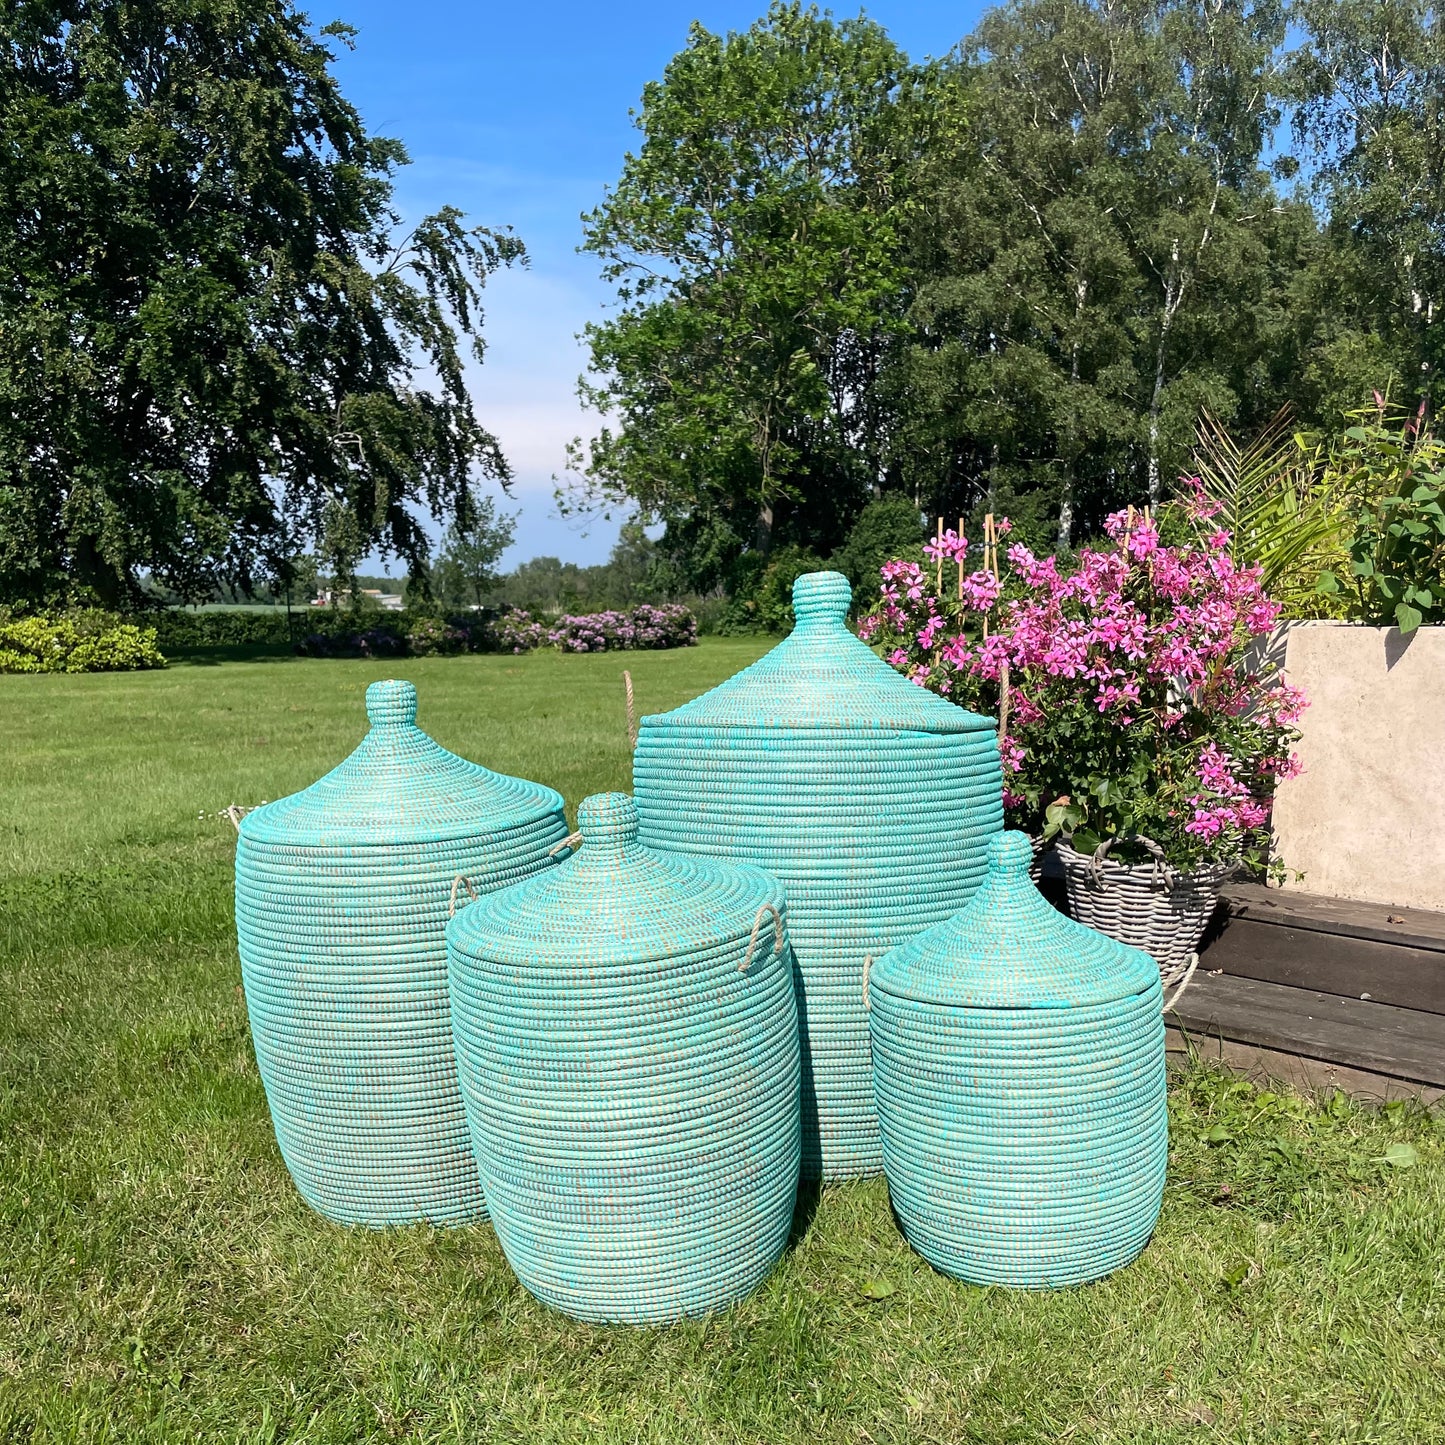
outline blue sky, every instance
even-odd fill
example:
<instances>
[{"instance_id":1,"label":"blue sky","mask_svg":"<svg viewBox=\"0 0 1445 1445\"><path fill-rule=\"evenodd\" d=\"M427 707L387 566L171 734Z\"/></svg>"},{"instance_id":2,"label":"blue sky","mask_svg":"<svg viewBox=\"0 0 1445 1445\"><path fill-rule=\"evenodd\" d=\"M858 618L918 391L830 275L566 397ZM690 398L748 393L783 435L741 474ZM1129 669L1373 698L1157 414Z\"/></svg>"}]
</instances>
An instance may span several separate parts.
<instances>
[{"instance_id":1,"label":"blue sky","mask_svg":"<svg viewBox=\"0 0 1445 1445\"><path fill-rule=\"evenodd\" d=\"M583 563L606 559L617 524L582 529L555 516L552 475L563 470L565 442L596 427L575 399L575 382L585 363L576 336L612 299L592 257L577 255L580 213L596 205L637 135L629 116L647 80L659 77L695 19L714 31L744 29L766 10L766 0L747 3L466 4L453 0L312 0L311 19L318 25L340 18L359 30L354 52L341 51L337 70L342 86L372 131L404 140L414 163L398 177L397 200L404 214L414 217L451 202L482 224L512 224L530 249L531 268L494 279L487 298L488 362L473 378L482 418L499 437L517 475L510 511L519 511L518 537L505 566L544 553ZM945 53L975 25L983 4L896 0L867 10L914 58Z\"/></svg>"}]
</instances>

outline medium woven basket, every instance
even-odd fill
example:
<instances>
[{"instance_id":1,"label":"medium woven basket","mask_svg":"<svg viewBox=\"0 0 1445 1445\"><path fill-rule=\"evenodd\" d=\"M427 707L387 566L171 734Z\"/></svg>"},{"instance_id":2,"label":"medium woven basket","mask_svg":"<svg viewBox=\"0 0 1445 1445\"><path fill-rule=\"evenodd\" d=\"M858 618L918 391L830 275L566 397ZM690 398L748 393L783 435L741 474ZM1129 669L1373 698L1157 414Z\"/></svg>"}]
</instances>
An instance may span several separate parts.
<instances>
[{"instance_id":1,"label":"medium woven basket","mask_svg":"<svg viewBox=\"0 0 1445 1445\"><path fill-rule=\"evenodd\" d=\"M667 714L643 717L633 761L642 842L661 849L755 863L780 879L789 899L790 933L797 962L803 1058L803 1176L838 1178L876 1173L882 1166L865 1019L857 982L865 957L876 956L961 907L984 877L986 844L1002 825L1001 780L995 725L908 682L845 628L851 590L840 573L824 572L801 576L794 587L795 631L765 657L710 692Z\"/></svg>"},{"instance_id":2,"label":"medium woven basket","mask_svg":"<svg viewBox=\"0 0 1445 1445\"><path fill-rule=\"evenodd\" d=\"M301 1195L317 1210L335 1221L379 1226L423 1220L447 1224L485 1216L456 1076L446 986L445 930L456 877L461 873L477 893L505 886L550 865L548 850L567 835L561 797L549 788L490 772L439 747L415 726L416 694L410 682L373 683L365 696L371 729L351 756L310 788L247 813L240 826L236 863L236 919L243 978L255 1050L281 1152Z\"/></svg>"},{"instance_id":3,"label":"medium woven basket","mask_svg":"<svg viewBox=\"0 0 1445 1445\"><path fill-rule=\"evenodd\" d=\"M876 1093L891 1200L909 1243L940 1270L975 1283L1040 1289L1092 1280L1132 1260L1147 1242L1159 1213L1167 1156L1164 1034L1158 969L1151 958L1066 919L1041 898L1027 878L1031 852L1026 835L1008 832L990 845L991 874L965 910L873 963L861 982L870 1010Z\"/></svg>"},{"instance_id":4,"label":"medium woven basket","mask_svg":"<svg viewBox=\"0 0 1445 1445\"><path fill-rule=\"evenodd\" d=\"M1069 912L1074 919L1127 945L1147 951L1158 963L1169 1008L1187 983L1198 961L1195 951L1217 904L1220 888L1235 870L1236 864L1211 864L1187 873L1174 870L1158 859L1142 864L1124 864L1107 856L1082 854L1060 838L1054 843L1064 871Z\"/></svg>"},{"instance_id":5,"label":"medium woven basket","mask_svg":"<svg viewBox=\"0 0 1445 1445\"><path fill-rule=\"evenodd\" d=\"M625 794L590 797L579 810L580 851L552 872L485 898L458 915L448 930L453 1018L461 1083L486 1196L501 1246L519 1278L539 1299L579 1319L653 1324L719 1309L749 1293L772 1267L787 1241L795 1206L800 1152L799 1041L782 889L761 870L657 853L637 843L637 810Z\"/></svg>"}]
</instances>

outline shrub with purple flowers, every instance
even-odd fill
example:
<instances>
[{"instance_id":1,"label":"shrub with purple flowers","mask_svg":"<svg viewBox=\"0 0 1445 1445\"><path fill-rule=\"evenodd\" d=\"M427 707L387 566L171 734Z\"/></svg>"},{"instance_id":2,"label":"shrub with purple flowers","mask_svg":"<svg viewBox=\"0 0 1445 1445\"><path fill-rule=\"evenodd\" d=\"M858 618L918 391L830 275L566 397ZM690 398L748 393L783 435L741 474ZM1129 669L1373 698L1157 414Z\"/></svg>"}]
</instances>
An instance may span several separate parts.
<instances>
[{"instance_id":1,"label":"shrub with purple flowers","mask_svg":"<svg viewBox=\"0 0 1445 1445\"><path fill-rule=\"evenodd\" d=\"M652 650L694 645L697 637L697 621L688 608L680 604L649 605L644 603L627 612L611 611L585 615L559 617L548 630L545 641L565 652L597 652L613 650Z\"/></svg>"},{"instance_id":2,"label":"shrub with purple flowers","mask_svg":"<svg viewBox=\"0 0 1445 1445\"><path fill-rule=\"evenodd\" d=\"M933 568L897 561L884 564L878 607L859 626L863 638L882 645L887 660L916 683L974 710L999 717L1009 824L1050 838L1062 831L1084 852L1109 839L1120 861L1144 861L1140 838L1154 839L1175 868L1243 858L1258 865L1265 854L1274 784L1298 770L1292 748L1305 699L1268 664L1250 665L1251 643L1271 630L1281 608L1262 594L1258 568L1235 569L1226 533L1211 521L1215 510L1195 483L1159 518L1180 542L1166 546L1155 519L1123 511L1106 519L1110 547L1082 549L1070 570L1017 544L1007 548L1007 564L967 571L968 540L949 531L925 549Z\"/></svg>"}]
</instances>

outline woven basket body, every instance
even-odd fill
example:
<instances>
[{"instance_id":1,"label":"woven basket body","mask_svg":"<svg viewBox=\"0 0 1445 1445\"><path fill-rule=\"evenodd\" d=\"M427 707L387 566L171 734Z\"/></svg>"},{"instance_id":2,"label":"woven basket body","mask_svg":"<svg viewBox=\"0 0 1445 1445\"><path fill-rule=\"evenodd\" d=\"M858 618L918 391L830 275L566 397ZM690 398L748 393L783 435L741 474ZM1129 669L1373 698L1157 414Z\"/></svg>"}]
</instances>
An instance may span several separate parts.
<instances>
[{"instance_id":1,"label":"woven basket body","mask_svg":"<svg viewBox=\"0 0 1445 1445\"><path fill-rule=\"evenodd\" d=\"M893 1205L910 1244L939 1270L978 1283L1038 1289L1083 1282L1126 1264L1144 1248L1158 1216L1167 1156L1164 1037L1158 969L1150 958L1066 919L1041 898L1027 879L1031 851L1024 834L1007 833L991 846L992 872L964 911L872 964L866 984L885 1166Z\"/></svg>"},{"instance_id":2,"label":"woven basket body","mask_svg":"<svg viewBox=\"0 0 1445 1445\"><path fill-rule=\"evenodd\" d=\"M1070 915L1076 920L1120 942L1149 953L1159 965L1166 992L1183 977L1217 903L1220 888L1234 870L1235 864L1210 865L1188 874L1158 868L1154 863L1124 864L1107 857L1097 861L1059 839L1055 848L1063 867Z\"/></svg>"},{"instance_id":3,"label":"woven basket body","mask_svg":"<svg viewBox=\"0 0 1445 1445\"><path fill-rule=\"evenodd\" d=\"M502 887L551 865L547 851L568 833L560 796L550 789L490 772L441 748L415 726L415 692L409 682L374 683L366 692L371 729L353 754L311 788L253 811L242 821L236 859L236 917L242 972L256 1055L282 1154L301 1195L317 1210L335 1221L380 1226L414 1221L457 1222L486 1215L456 1077L446 985L445 930L454 880L462 873L479 892Z\"/></svg>"},{"instance_id":4,"label":"woven basket body","mask_svg":"<svg viewBox=\"0 0 1445 1445\"><path fill-rule=\"evenodd\" d=\"M720 1308L749 1292L771 1268L787 1241L795 1204L800 1150L799 1047L782 889L758 869L658 854L638 844L636 810L626 794L589 798L580 811L581 851L553 872L480 901L457 916L448 931L453 1018L462 1087L486 1196L500 1242L518 1277L539 1299L575 1317L594 1321L659 1322Z\"/></svg>"},{"instance_id":5,"label":"woven basket body","mask_svg":"<svg viewBox=\"0 0 1445 1445\"><path fill-rule=\"evenodd\" d=\"M753 862L780 878L788 895L803 1044L804 1177L837 1178L876 1173L881 1166L866 1025L858 983L863 962L957 911L984 877L986 842L1002 825L1000 769L994 724L909 683L845 628L850 591L842 575L824 572L801 577L794 587L796 630L764 658L712 691L667 714L642 719L633 773L644 842L663 849Z\"/></svg>"}]
</instances>

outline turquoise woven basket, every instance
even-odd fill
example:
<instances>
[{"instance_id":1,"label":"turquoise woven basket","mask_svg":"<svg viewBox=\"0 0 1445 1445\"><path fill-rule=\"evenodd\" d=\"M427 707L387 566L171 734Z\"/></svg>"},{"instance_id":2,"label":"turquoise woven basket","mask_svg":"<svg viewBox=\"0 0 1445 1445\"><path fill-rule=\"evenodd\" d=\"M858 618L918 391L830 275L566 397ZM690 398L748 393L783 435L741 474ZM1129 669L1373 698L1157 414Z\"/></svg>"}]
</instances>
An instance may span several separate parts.
<instances>
[{"instance_id":1,"label":"turquoise woven basket","mask_svg":"<svg viewBox=\"0 0 1445 1445\"><path fill-rule=\"evenodd\" d=\"M1164 1035L1158 967L1150 957L1065 918L1042 899L1028 879L1031 843L1022 833L1006 833L990 845L990 877L962 912L874 962L861 986L868 1002L884 1160L893 1207L911 1245L938 1269L973 1282L1031 1288L1070 1285L1099 1277L1133 1260L1147 1243L1159 1213L1167 1156Z\"/></svg>"},{"instance_id":2,"label":"turquoise woven basket","mask_svg":"<svg viewBox=\"0 0 1445 1445\"><path fill-rule=\"evenodd\" d=\"M799 1048L782 889L761 870L659 854L639 845L633 800L611 793L587 799L579 810L580 851L556 870L473 904L448 927L448 945L458 1066L484 1187L499 1240L519 1279L541 1300L575 1317L593 1321L658 1322L717 1309L743 1296L765 1276L786 1244L794 1210L800 1157Z\"/></svg>"},{"instance_id":3,"label":"turquoise woven basket","mask_svg":"<svg viewBox=\"0 0 1445 1445\"><path fill-rule=\"evenodd\" d=\"M797 966L803 1043L804 1176L834 1178L876 1173L882 1162L873 1097L867 1026L859 985L863 963L960 909L984 877L986 843L1002 827L1001 782L995 725L911 684L846 629L850 587L840 573L822 572L800 577L794 587L795 631L765 657L707 694L669 713L643 718L633 763L642 841L657 848L756 863L780 879L787 893Z\"/></svg>"},{"instance_id":4,"label":"turquoise woven basket","mask_svg":"<svg viewBox=\"0 0 1445 1445\"><path fill-rule=\"evenodd\" d=\"M351 756L310 788L247 813L241 825L236 862L236 919L243 978L255 1049L281 1152L302 1196L333 1221L381 1226L425 1219L445 1224L485 1216L456 1076L446 986L445 930L455 878L464 874L478 893L503 887L551 865L547 851L567 835L561 796L548 788L488 771L441 748L415 726L416 693L407 681L373 683L365 696L371 729Z\"/></svg>"}]
</instances>

